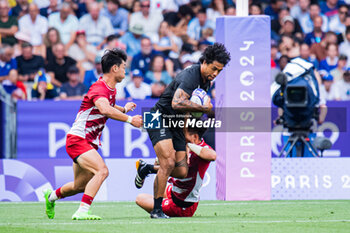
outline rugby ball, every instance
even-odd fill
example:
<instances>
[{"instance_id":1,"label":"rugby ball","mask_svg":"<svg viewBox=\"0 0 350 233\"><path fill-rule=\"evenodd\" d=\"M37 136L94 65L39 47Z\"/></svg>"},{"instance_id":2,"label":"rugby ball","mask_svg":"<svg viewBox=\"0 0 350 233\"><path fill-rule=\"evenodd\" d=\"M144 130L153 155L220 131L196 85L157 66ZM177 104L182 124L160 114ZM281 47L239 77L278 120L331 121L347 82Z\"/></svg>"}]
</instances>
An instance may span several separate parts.
<instances>
[{"instance_id":1,"label":"rugby ball","mask_svg":"<svg viewBox=\"0 0 350 233\"><path fill-rule=\"evenodd\" d=\"M190 101L191 101L197 104L202 105L206 102L208 98L207 94L203 89L197 88L192 93L192 97L191 95ZM192 116L196 118L200 118L203 114L202 112L191 112Z\"/></svg>"}]
</instances>

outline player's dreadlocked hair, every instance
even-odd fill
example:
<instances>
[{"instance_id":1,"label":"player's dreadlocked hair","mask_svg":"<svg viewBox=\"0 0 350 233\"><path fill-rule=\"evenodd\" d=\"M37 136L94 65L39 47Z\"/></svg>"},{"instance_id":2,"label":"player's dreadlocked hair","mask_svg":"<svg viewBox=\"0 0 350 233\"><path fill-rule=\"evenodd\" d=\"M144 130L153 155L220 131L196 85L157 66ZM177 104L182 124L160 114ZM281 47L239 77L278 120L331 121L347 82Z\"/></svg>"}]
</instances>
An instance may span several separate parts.
<instances>
[{"instance_id":1,"label":"player's dreadlocked hair","mask_svg":"<svg viewBox=\"0 0 350 233\"><path fill-rule=\"evenodd\" d=\"M231 59L230 53L228 52L223 44L219 43L214 43L214 45L208 46L203 53L199 60L201 64L202 63L205 61L206 61L206 63L210 64L215 61L216 61L226 66L226 65Z\"/></svg>"},{"instance_id":2,"label":"player's dreadlocked hair","mask_svg":"<svg viewBox=\"0 0 350 233\"><path fill-rule=\"evenodd\" d=\"M122 50L117 48L115 48L111 50L107 50L104 55L103 55L101 60L102 68L102 72L105 73L109 73L112 66L115 65L120 66L122 63L122 61L126 62L127 58L127 57L126 53Z\"/></svg>"}]
</instances>

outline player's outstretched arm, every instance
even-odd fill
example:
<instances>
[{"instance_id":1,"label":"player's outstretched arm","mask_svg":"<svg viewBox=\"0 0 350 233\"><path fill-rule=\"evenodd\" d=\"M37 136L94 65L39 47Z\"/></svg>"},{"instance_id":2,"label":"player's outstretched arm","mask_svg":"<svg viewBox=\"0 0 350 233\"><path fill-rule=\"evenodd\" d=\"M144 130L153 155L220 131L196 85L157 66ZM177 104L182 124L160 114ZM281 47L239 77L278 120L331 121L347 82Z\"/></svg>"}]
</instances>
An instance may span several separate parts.
<instances>
[{"instance_id":1,"label":"player's outstretched arm","mask_svg":"<svg viewBox=\"0 0 350 233\"><path fill-rule=\"evenodd\" d=\"M212 108L212 103L211 105L209 96L207 101L203 106L190 101L190 95L186 93L183 89L179 88L176 91L172 100L172 108L175 110L186 112L199 112L210 113Z\"/></svg>"},{"instance_id":2,"label":"player's outstretched arm","mask_svg":"<svg viewBox=\"0 0 350 233\"><path fill-rule=\"evenodd\" d=\"M132 111L136 108L136 104L132 102L127 102L124 107L116 105L114 107L123 113L129 113L127 112Z\"/></svg>"},{"instance_id":3,"label":"player's outstretched arm","mask_svg":"<svg viewBox=\"0 0 350 233\"><path fill-rule=\"evenodd\" d=\"M201 158L208 161L215 161L216 159L216 151L212 149L205 147L200 146L193 143L187 143L187 145L191 151L192 151L196 154Z\"/></svg>"},{"instance_id":4,"label":"player's outstretched arm","mask_svg":"<svg viewBox=\"0 0 350 233\"><path fill-rule=\"evenodd\" d=\"M134 126L138 128L142 126L143 122L142 121L142 117L141 115L137 115L132 117L127 115L123 113L119 110L118 109L111 106L110 105L108 99L106 98L101 97L95 101L95 105L101 113L109 118L120 121L127 122Z\"/></svg>"}]
</instances>

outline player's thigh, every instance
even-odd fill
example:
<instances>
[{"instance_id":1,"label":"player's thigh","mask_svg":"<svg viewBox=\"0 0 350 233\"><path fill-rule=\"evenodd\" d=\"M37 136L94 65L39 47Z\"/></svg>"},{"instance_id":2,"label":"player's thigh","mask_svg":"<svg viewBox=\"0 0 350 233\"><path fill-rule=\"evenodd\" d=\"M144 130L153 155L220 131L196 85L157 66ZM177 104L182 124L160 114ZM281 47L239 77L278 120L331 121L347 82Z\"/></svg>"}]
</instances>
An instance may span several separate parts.
<instances>
[{"instance_id":1,"label":"player's thigh","mask_svg":"<svg viewBox=\"0 0 350 233\"><path fill-rule=\"evenodd\" d=\"M149 194L141 193L143 194L139 194L136 199L136 204L140 206L142 208L148 212L151 212L153 210L154 204L153 196Z\"/></svg>"},{"instance_id":2,"label":"player's thigh","mask_svg":"<svg viewBox=\"0 0 350 233\"><path fill-rule=\"evenodd\" d=\"M77 189L83 190L88 182L90 181L94 174L91 172L85 169L81 168L79 164L75 163L73 163L74 179L74 187Z\"/></svg>"},{"instance_id":3,"label":"player's thigh","mask_svg":"<svg viewBox=\"0 0 350 233\"><path fill-rule=\"evenodd\" d=\"M107 168L102 158L99 154L95 149L93 149L84 153L78 157L77 162L79 166L83 169L95 174L99 171L103 169L107 169Z\"/></svg>"}]
</instances>

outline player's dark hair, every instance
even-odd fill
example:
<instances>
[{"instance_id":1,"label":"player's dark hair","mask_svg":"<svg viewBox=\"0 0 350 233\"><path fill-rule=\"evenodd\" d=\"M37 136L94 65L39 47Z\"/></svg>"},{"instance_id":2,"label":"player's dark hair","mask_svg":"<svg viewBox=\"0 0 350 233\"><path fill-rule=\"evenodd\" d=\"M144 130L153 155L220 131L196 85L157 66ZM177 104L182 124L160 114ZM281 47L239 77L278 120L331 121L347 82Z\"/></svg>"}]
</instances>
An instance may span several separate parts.
<instances>
[{"instance_id":1,"label":"player's dark hair","mask_svg":"<svg viewBox=\"0 0 350 233\"><path fill-rule=\"evenodd\" d=\"M202 127L200 128L195 126L193 127L189 126L187 129L188 133L191 134L197 134L199 137L201 139L206 131L206 128Z\"/></svg>"},{"instance_id":2,"label":"player's dark hair","mask_svg":"<svg viewBox=\"0 0 350 233\"><path fill-rule=\"evenodd\" d=\"M118 67L122 64L123 60L125 63L127 59L127 57L126 53L122 50L117 48L115 48L111 50L107 50L104 55L103 55L101 60L102 70L103 73L109 73L112 66L117 65Z\"/></svg>"},{"instance_id":3,"label":"player's dark hair","mask_svg":"<svg viewBox=\"0 0 350 233\"><path fill-rule=\"evenodd\" d=\"M199 60L201 64L202 64L205 60L207 64L210 64L216 61L226 66L226 65L231 59L230 53L228 52L223 44L219 43L214 43L214 45L208 46L203 53Z\"/></svg>"}]
</instances>

